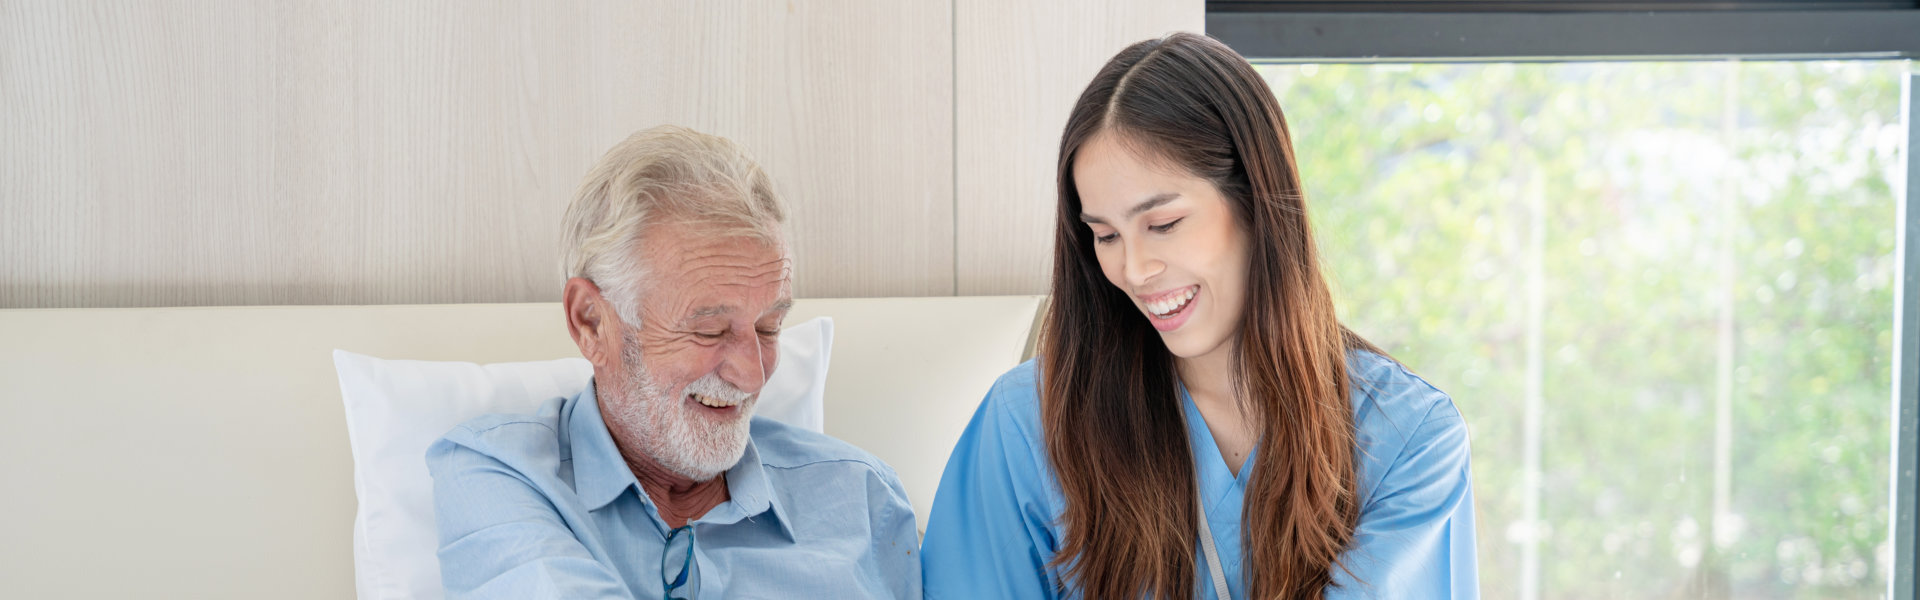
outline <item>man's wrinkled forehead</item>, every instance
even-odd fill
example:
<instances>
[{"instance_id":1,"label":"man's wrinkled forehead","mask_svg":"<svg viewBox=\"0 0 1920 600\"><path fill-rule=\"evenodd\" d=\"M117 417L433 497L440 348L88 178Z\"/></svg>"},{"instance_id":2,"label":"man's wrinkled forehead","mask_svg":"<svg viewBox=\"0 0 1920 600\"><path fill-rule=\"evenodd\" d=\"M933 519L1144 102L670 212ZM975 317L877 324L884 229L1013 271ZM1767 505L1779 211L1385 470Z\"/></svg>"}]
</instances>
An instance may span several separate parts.
<instances>
[{"instance_id":1,"label":"man's wrinkled forehead","mask_svg":"<svg viewBox=\"0 0 1920 600\"><path fill-rule=\"evenodd\" d=\"M682 305L669 310L702 311L704 316L714 316L713 312L777 306L790 298L792 260L784 240L776 234L772 239L735 228L723 228L690 224L663 223L650 226L643 238L643 262L647 265L648 287L679 297Z\"/></svg>"}]
</instances>

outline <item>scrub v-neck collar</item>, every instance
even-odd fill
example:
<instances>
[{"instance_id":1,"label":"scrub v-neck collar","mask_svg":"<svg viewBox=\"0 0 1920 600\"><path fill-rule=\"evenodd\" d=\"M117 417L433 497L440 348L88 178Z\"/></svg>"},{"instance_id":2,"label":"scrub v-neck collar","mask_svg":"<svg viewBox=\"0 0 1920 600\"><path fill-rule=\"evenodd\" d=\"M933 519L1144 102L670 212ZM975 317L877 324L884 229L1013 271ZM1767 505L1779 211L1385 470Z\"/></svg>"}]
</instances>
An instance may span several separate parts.
<instances>
[{"instance_id":1,"label":"scrub v-neck collar","mask_svg":"<svg viewBox=\"0 0 1920 600\"><path fill-rule=\"evenodd\" d=\"M1210 517L1231 493L1242 492L1250 478L1250 474L1254 465L1255 453L1251 452L1237 474L1229 469L1208 425L1184 385L1180 383L1178 387L1194 457L1203 507ZM1238 520L1237 509L1233 518Z\"/></svg>"}]
</instances>

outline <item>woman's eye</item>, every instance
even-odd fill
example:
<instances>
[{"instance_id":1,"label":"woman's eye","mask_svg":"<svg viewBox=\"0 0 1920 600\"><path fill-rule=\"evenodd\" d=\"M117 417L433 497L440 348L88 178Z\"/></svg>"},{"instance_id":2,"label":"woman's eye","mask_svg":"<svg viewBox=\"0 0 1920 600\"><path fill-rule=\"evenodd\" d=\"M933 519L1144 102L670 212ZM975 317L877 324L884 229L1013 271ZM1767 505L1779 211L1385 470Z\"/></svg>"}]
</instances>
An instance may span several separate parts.
<instances>
[{"instance_id":1,"label":"woman's eye","mask_svg":"<svg viewBox=\"0 0 1920 600\"><path fill-rule=\"evenodd\" d=\"M1102 244L1106 244L1111 243L1117 240L1118 235L1116 232L1111 234L1103 235L1097 235L1095 238L1095 242Z\"/></svg>"},{"instance_id":2,"label":"woman's eye","mask_svg":"<svg viewBox=\"0 0 1920 600\"><path fill-rule=\"evenodd\" d=\"M1150 230L1156 233L1165 233L1171 230L1175 226L1185 219L1183 217L1161 225L1155 225L1149 226Z\"/></svg>"}]
</instances>

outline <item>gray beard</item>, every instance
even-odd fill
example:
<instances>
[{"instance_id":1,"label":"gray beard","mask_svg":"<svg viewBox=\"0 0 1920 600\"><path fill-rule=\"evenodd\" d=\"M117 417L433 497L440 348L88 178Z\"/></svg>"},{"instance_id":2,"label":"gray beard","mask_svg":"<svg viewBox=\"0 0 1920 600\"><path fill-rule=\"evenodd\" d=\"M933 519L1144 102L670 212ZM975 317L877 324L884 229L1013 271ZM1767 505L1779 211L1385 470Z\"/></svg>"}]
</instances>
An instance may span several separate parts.
<instances>
[{"instance_id":1,"label":"gray beard","mask_svg":"<svg viewBox=\"0 0 1920 600\"><path fill-rule=\"evenodd\" d=\"M639 439L623 440L623 445L632 445L663 468L697 482L711 480L736 464L743 455L749 438L752 409L758 398L750 399L740 405L740 417L730 422L714 424L694 413L695 409L660 386L645 367L636 336L630 330L622 332L623 349L622 360L629 375L611 387L612 398L602 397L603 404L611 399L609 417L619 422L620 429Z\"/></svg>"}]
</instances>

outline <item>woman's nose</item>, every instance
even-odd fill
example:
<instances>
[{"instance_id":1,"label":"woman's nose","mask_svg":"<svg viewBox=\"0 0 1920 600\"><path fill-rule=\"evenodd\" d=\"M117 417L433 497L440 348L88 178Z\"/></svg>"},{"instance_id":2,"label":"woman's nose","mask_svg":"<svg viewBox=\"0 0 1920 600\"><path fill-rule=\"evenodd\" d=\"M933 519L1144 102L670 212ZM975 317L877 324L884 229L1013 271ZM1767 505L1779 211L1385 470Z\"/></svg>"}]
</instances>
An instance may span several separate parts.
<instances>
[{"instance_id":1,"label":"woman's nose","mask_svg":"<svg viewBox=\"0 0 1920 600\"><path fill-rule=\"evenodd\" d=\"M1124 274L1128 284L1136 289L1142 287L1148 282L1164 270L1164 263L1143 244L1128 242L1125 251Z\"/></svg>"}]
</instances>

